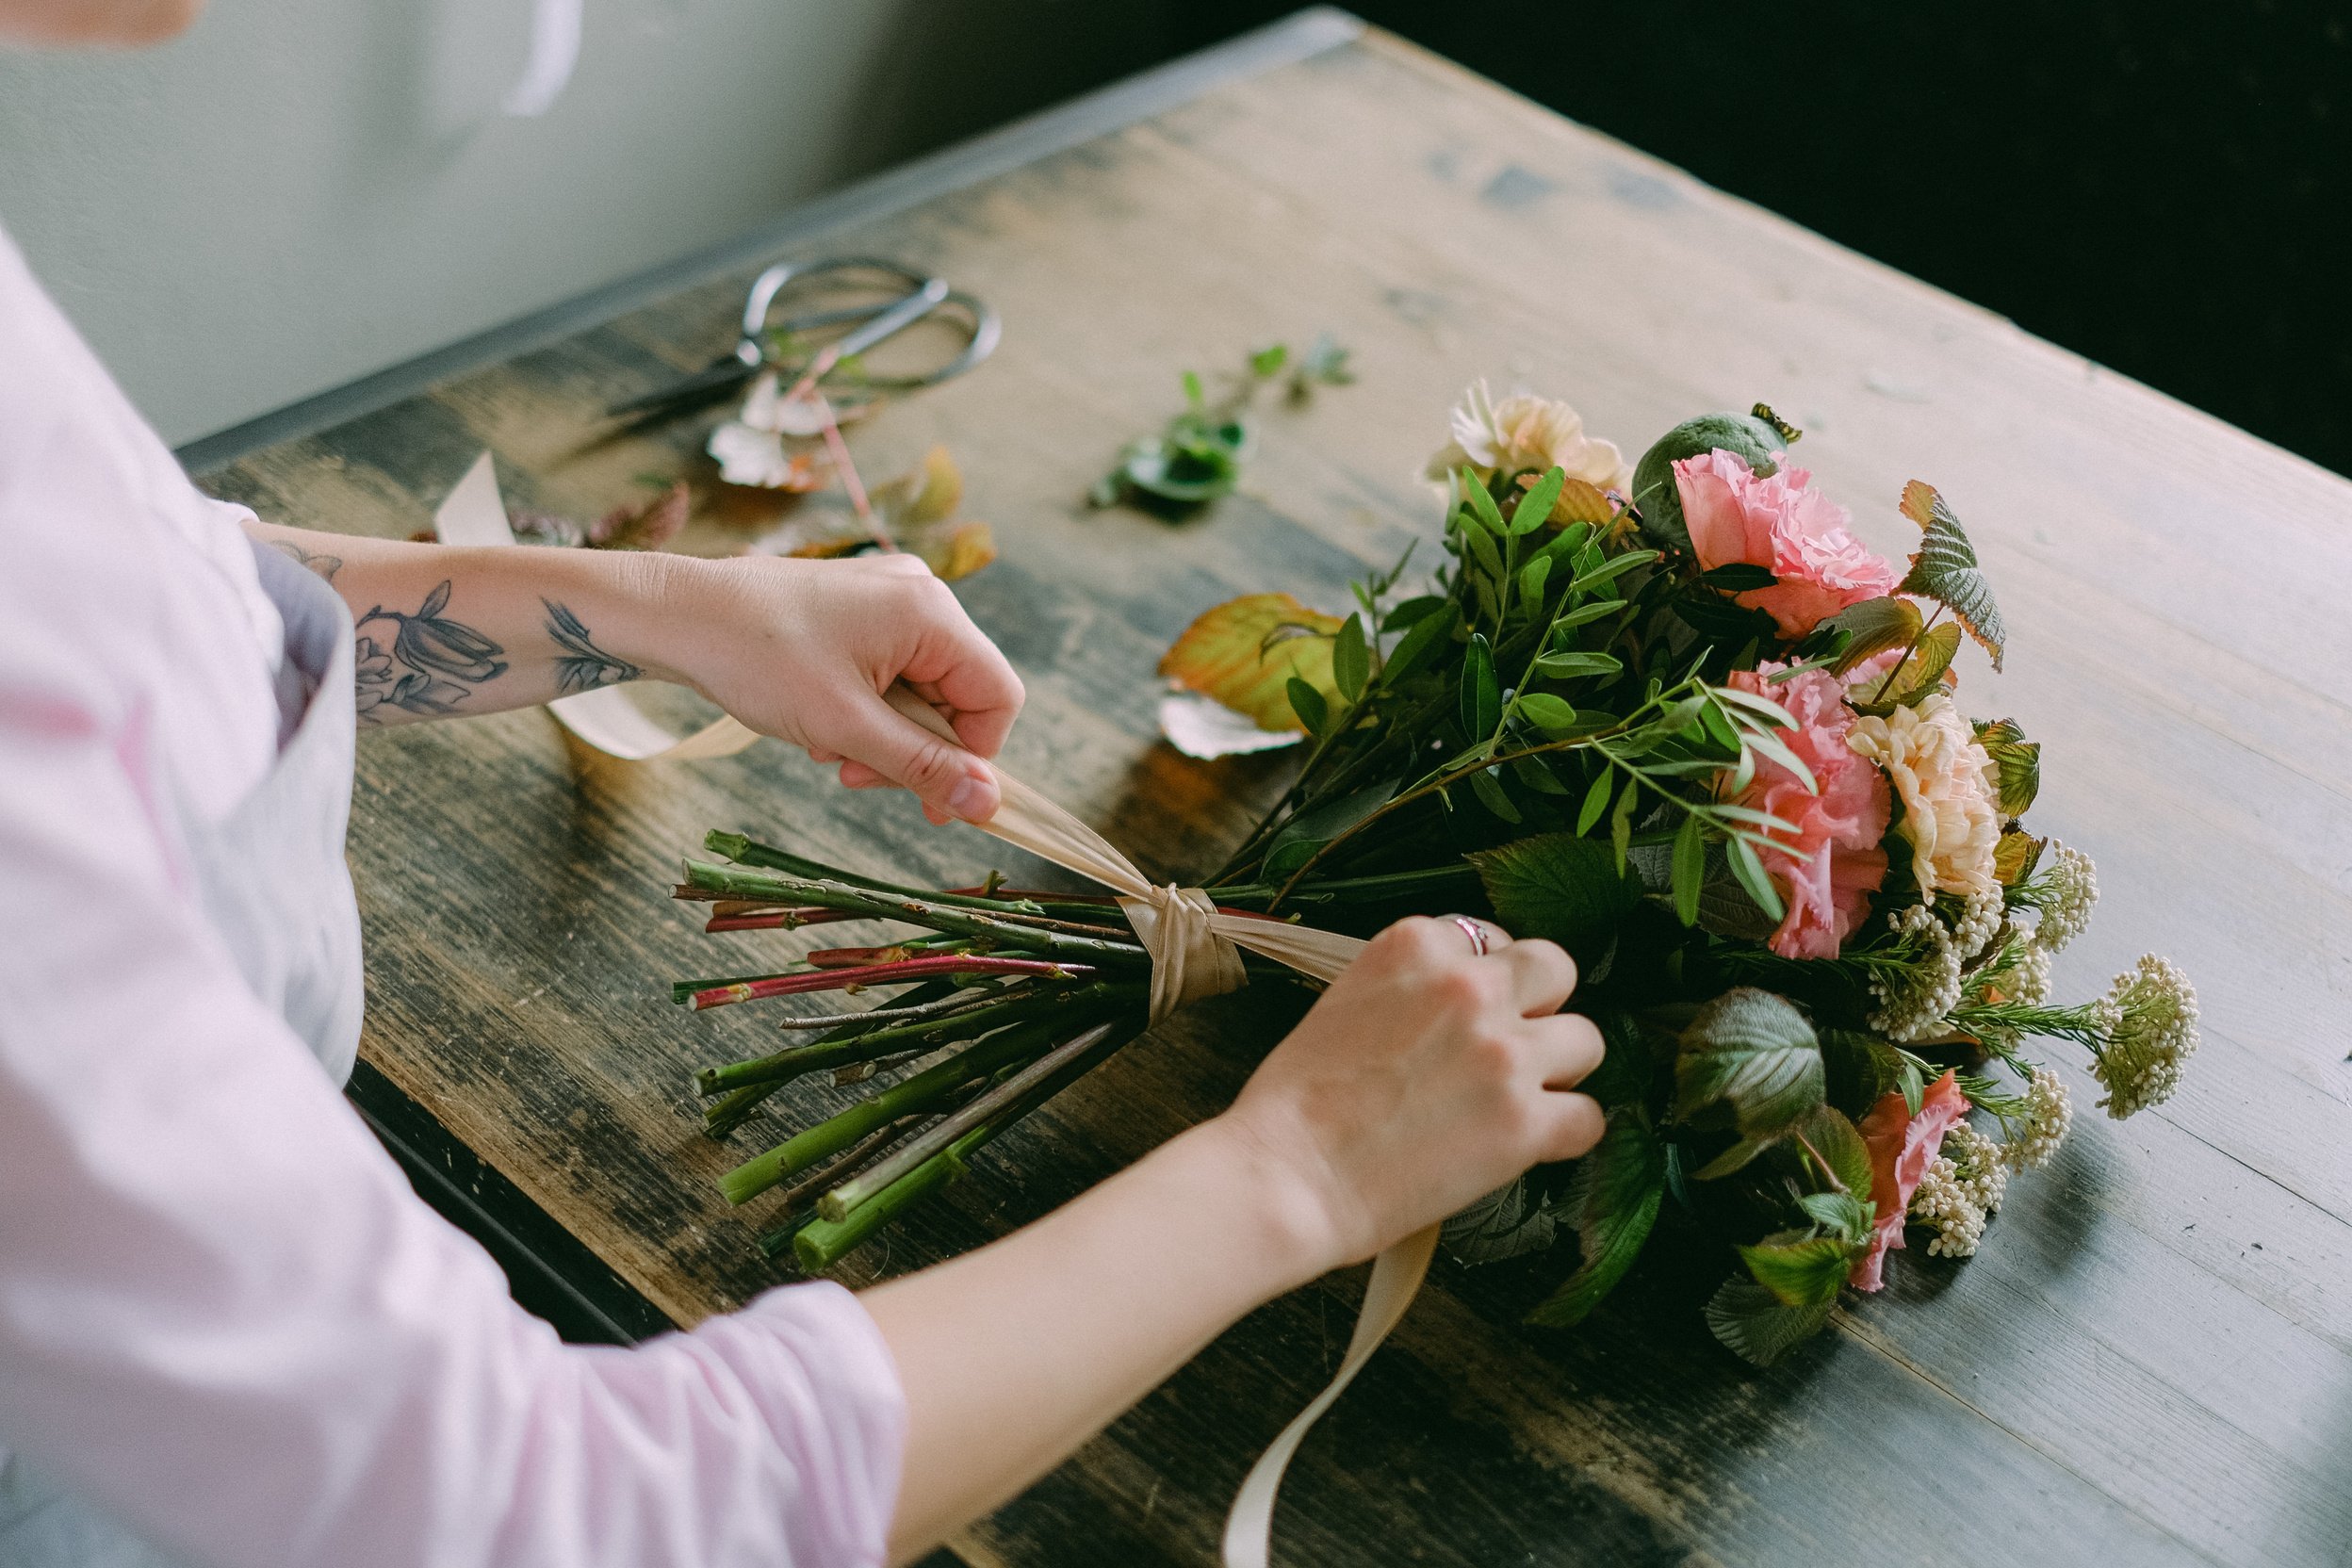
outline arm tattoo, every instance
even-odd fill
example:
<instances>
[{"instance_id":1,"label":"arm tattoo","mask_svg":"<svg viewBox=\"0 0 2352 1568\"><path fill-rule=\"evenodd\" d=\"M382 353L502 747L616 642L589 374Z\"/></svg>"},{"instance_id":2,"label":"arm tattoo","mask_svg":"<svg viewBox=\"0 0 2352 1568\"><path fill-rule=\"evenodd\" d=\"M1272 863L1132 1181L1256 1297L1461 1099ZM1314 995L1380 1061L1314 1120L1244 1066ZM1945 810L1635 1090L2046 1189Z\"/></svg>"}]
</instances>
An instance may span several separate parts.
<instances>
[{"instance_id":1,"label":"arm tattoo","mask_svg":"<svg viewBox=\"0 0 2352 1568\"><path fill-rule=\"evenodd\" d=\"M324 580L331 582L343 564L342 558L334 555L309 552L290 541L271 540L270 546Z\"/></svg>"},{"instance_id":2,"label":"arm tattoo","mask_svg":"<svg viewBox=\"0 0 2352 1568\"><path fill-rule=\"evenodd\" d=\"M378 710L389 708L422 716L447 715L475 687L505 673L501 645L468 627L441 615L451 594L452 582L446 580L428 595L417 612L406 614L376 606L356 621L355 663L357 710L363 722L381 725L390 715ZM391 624L389 649L364 629L379 621Z\"/></svg>"},{"instance_id":3,"label":"arm tattoo","mask_svg":"<svg viewBox=\"0 0 2352 1568\"><path fill-rule=\"evenodd\" d=\"M543 597L542 602L547 612L547 631L564 652L554 662L559 693L570 694L639 679L644 676L642 669L594 645L585 625L566 606Z\"/></svg>"}]
</instances>

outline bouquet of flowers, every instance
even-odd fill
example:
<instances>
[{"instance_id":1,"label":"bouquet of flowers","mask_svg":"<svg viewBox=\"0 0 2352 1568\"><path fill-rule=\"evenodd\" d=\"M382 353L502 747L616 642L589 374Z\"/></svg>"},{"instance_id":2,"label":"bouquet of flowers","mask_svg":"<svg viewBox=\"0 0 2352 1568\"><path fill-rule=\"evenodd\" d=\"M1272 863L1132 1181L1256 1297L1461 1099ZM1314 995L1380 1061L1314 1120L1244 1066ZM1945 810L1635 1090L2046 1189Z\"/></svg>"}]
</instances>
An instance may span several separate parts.
<instances>
[{"instance_id":1,"label":"bouquet of flowers","mask_svg":"<svg viewBox=\"0 0 2352 1568\"><path fill-rule=\"evenodd\" d=\"M1467 910L1570 948L1583 974L1576 1004L1604 1027L1608 1059L1585 1086L1609 1111L1607 1135L1584 1159L1534 1171L1449 1222L1446 1244L1468 1263L1575 1242L1536 1323L1576 1324L1623 1279L1667 1212L1727 1246L1730 1275L1703 1309L1724 1345L1761 1364L1822 1326L1842 1289L1875 1291L1908 1230L1941 1256L1973 1254L2011 1177L2049 1162L2073 1114L2061 1077L2026 1053L2035 1038L2083 1050L2115 1119L2166 1100L2197 1042L2195 992L2170 962L2148 956L2099 999L2063 1005L2050 995L2051 957L2084 928L2098 892L2090 858L2028 830L2040 752L2014 722L1965 714L1952 664L1965 634L2001 663L2002 619L1967 533L1937 490L1914 481L1899 498L1919 547L1903 565L1874 556L1788 453L1800 434L1763 407L1681 423L1631 466L1562 402L1491 397L1474 387L1428 474L1446 493L1444 561L1417 584L1406 561L1357 586L1351 613L1327 616L1274 592L1210 610L1172 647L1163 672L1264 732L1296 732L1308 749L1295 784L1205 890L1226 911L1365 933L1405 913ZM884 947L820 950L785 973L681 982L677 997L700 1008L827 989L907 987L871 1011L786 1023L812 1040L701 1074L711 1131L730 1132L782 1086L814 1070L849 1082L920 1057L920 1069L736 1168L723 1181L731 1200L786 1188L769 1247L819 1269L960 1173L976 1149L1142 1030L1151 957L1114 898L982 885L933 891L863 878L733 833L707 841L731 865L690 860L678 896L714 903L713 932L889 919L919 933Z\"/></svg>"}]
</instances>

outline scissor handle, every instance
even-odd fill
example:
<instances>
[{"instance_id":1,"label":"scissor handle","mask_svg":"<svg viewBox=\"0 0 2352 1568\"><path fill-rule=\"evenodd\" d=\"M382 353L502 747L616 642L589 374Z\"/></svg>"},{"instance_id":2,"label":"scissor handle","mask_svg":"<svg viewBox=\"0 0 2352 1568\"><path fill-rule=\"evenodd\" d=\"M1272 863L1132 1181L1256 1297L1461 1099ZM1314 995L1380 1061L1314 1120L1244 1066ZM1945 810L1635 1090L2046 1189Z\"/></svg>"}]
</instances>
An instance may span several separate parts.
<instances>
[{"instance_id":1,"label":"scissor handle","mask_svg":"<svg viewBox=\"0 0 2352 1568\"><path fill-rule=\"evenodd\" d=\"M766 328L767 318L776 294L793 279L841 270L859 270L877 271L905 281L909 292L921 289L929 281L929 275L889 261L874 258L852 257L828 259L811 263L780 262L763 270L749 286L737 355L749 365L759 365L764 351L761 339Z\"/></svg>"}]
</instances>

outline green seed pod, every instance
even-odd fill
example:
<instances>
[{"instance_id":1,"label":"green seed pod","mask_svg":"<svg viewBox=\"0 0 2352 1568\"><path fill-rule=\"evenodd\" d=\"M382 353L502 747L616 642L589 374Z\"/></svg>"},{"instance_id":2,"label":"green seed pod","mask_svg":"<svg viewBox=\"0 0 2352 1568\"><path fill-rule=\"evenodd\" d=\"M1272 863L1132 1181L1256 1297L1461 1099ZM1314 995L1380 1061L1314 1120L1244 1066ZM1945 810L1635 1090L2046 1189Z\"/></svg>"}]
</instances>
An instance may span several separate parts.
<instances>
[{"instance_id":1,"label":"green seed pod","mask_svg":"<svg viewBox=\"0 0 2352 1568\"><path fill-rule=\"evenodd\" d=\"M1774 458L1802 433L1778 420L1768 406L1759 403L1751 415L1722 413L1700 416L1675 426L1644 453L1636 466L1632 498L1649 542L1658 547L1690 553L1690 543L1673 470L1674 463L1719 449L1741 457L1758 476L1775 472Z\"/></svg>"}]
</instances>

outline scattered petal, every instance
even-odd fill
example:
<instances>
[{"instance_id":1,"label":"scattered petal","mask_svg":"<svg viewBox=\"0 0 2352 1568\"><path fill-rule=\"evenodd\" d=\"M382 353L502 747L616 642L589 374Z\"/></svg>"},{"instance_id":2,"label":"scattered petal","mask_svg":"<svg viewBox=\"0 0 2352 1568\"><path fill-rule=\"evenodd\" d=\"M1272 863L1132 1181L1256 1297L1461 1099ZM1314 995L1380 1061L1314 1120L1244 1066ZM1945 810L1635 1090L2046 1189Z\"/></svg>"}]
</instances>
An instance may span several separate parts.
<instances>
[{"instance_id":1,"label":"scattered petal","mask_svg":"<svg viewBox=\"0 0 2352 1568\"><path fill-rule=\"evenodd\" d=\"M1298 743L1306 738L1304 730L1271 731L1259 727L1253 719L1206 696L1187 692L1167 695L1159 704L1158 716L1161 732L1176 749L1187 756L1203 760L1278 749Z\"/></svg>"}]
</instances>

